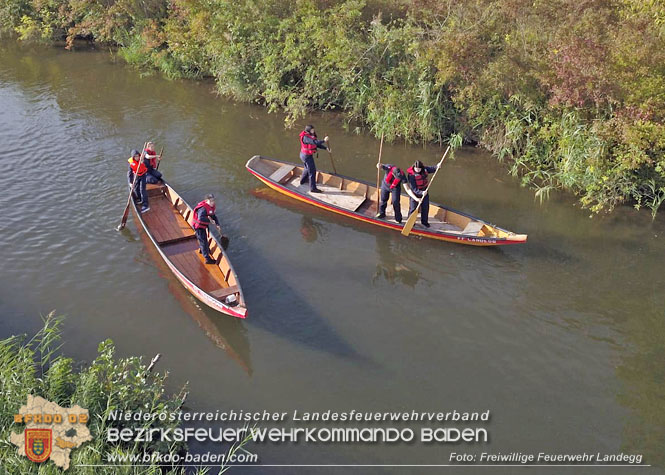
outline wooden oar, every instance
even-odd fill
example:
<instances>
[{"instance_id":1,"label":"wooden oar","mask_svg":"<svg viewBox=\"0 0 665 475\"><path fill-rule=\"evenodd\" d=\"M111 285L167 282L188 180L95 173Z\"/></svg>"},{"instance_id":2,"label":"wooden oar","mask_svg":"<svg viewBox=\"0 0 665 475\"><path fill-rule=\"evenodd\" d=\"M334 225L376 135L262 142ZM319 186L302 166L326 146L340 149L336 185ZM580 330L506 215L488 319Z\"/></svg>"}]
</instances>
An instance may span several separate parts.
<instances>
[{"instance_id":1,"label":"wooden oar","mask_svg":"<svg viewBox=\"0 0 665 475\"><path fill-rule=\"evenodd\" d=\"M401 230L402 235L407 236L409 235L416 221L423 201L427 195L428 191L434 180L445 158L451 147L449 145L438 164L437 169L433 175L427 187L423 193L415 210L411 214L408 219L402 231Z\"/></svg>"},{"instance_id":2,"label":"wooden oar","mask_svg":"<svg viewBox=\"0 0 665 475\"><path fill-rule=\"evenodd\" d=\"M380 199L380 177L381 163L382 149L384 137L384 133L382 132L381 136L380 147L377 166L377 182L376 186L377 190L377 213L379 213Z\"/></svg>"},{"instance_id":3,"label":"wooden oar","mask_svg":"<svg viewBox=\"0 0 665 475\"><path fill-rule=\"evenodd\" d=\"M332 167L335 174L337 174L336 168L334 162L332 153L330 149L329 143L330 142L326 141L327 149L328 152L330 157Z\"/></svg>"},{"instance_id":4,"label":"wooden oar","mask_svg":"<svg viewBox=\"0 0 665 475\"><path fill-rule=\"evenodd\" d=\"M160 151L160 153L158 157L157 162L155 169L158 170L159 166L161 162L162 157L164 149L164 147L162 147Z\"/></svg>"},{"instance_id":5,"label":"wooden oar","mask_svg":"<svg viewBox=\"0 0 665 475\"><path fill-rule=\"evenodd\" d=\"M138 165L131 185L127 202L126 207L122 216L121 221L117 228L118 231L124 229L128 216L133 193L138 176L138 172L142 163L144 159L145 153L145 149L147 145L145 141L142 151Z\"/></svg>"}]
</instances>

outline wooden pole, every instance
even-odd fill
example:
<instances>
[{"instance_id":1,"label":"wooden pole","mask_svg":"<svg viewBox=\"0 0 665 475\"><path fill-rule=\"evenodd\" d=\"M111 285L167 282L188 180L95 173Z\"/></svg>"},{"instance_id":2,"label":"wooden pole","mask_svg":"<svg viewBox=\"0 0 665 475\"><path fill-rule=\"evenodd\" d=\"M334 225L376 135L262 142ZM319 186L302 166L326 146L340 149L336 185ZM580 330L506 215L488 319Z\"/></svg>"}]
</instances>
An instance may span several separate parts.
<instances>
[{"instance_id":1,"label":"wooden pole","mask_svg":"<svg viewBox=\"0 0 665 475\"><path fill-rule=\"evenodd\" d=\"M157 163L155 168L156 170L158 169L161 162L164 149L164 147L162 147L160 151L159 158L158 156Z\"/></svg>"},{"instance_id":2,"label":"wooden pole","mask_svg":"<svg viewBox=\"0 0 665 475\"><path fill-rule=\"evenodd\" d=\"M380 203L380 177L381 165L382 149L384 137L384 133L382 132L381 136L379 153L377 167L377 181L376 179L377 197L376 201L377 203L377 213L381 212L380 211L379 209Z\"/></svg>"},{"instance_id":3,"label":"wooden pole","mask_svg":"<svg viewBox=\"0 0 665 475\"><path fill-rule=\"evenodd\" d=\"M411 215L409 217L401 233L405 236L409 235L414 225L419 213L422 203L422 202L427 195L430 188L445 158L451 147L449 145L438 164L437 169L431 179L427 187L419 201L418 205Z\"/></svg>"},{"instance_id":4,"label":"wooden pole","mask_svg":"<svg viewBox=\"0 0 665 475\"><path fill-rule=\"evenodd\" d=\"M127 202L126 207L122 216L121 221L117 228L118 231L124 229L128 216L133 193L137 178L138 178L138 172L142 163L143 163L145 155L145 150L148 142L144 142L144 144L138 165L131 185Z\"/></svg>"},{"instance_id":5,"label":"wooden pole","mask_svg":"<svg viewBox=\"0 0 665 475\"><path fill-rule=\"evenodd\" d=\"M332 153L330 149L329 142L326 142L327 148L327 150L329 154L334 174L337 174L336 168L334 162Z\"/></svg>"}]
</instances>

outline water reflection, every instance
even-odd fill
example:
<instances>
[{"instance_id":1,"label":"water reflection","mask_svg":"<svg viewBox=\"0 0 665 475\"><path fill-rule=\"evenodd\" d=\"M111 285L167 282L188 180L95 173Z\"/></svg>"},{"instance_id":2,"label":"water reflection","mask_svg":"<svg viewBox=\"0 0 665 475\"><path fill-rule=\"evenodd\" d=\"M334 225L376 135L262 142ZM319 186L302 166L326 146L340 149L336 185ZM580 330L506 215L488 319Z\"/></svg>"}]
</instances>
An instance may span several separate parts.
<instances>
[{"instance_id":1,"label":"water reflection","mask_svg":"<svg viewBox=\"0 0 665 475\"><path fill-rule=\"evenodd\" d=\"M291 342L306 346L310 348L344 358L348 358L360 363L365 358L340 335L320 313L303 298L300 291L286 282L282 277L283 269L276 269L269 259L263 257L257 249L248 249L252 256L252 267L260 270L260 281L244 287L245 296L249 306L250 317L248 325L256 325Z\"/></svg>"},{"instance_id":2,"label":"water reflection","mask_svg":"<svg viewBox=\"0 0 665 475\"><path fill-rule=\"evenodd\" d=\"M376 271L372 278L372 284L376 285L381 278L393 285L399 283L414 289L421 276L420 272L407 266L402 255L397 252L393 249L393 239L384 233L376 233L376 248L378 259L376 266Z\"/></svg>"},{"instance_id":3,"label":"water reflection","mask_svg":"<svg viewBox=\"0 0 665 475\"><path fill-rule=\"evenodd\" d=\"M311 217L304 215L302 218L300 231L304 241L311 243L316 242L320 235L324 235L325 230L323 226L319 223L315 222Z\"/></svg>"}]
</instances>

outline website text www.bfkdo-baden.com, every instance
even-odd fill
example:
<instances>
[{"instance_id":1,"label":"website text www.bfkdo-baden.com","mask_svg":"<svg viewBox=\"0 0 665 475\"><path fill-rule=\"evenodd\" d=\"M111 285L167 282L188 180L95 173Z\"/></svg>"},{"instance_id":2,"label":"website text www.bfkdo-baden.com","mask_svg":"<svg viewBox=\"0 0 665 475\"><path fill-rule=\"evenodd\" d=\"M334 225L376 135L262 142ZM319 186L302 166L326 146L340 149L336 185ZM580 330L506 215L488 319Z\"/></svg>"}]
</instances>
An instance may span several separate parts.
<instances>
[{"instance_id":1,"label":"website text www.bfkdo-baden.com","mask_svg":"<svg viewBox=\"0 0 665 475\"><path fill-rule=\"evenodd\" d=\"M440 463L454 465L480 464L499 465L559 465L563 464L640 466L643 460L642 454L605 454L591 450L567 454L542 452L528 453L517 452L504 453L487 450L490 440L489 424L491 417L490 411L466 412L456 410L435 412L406 411L398 412L362 411L355 410L343 411L302 412L297 410L286 412L222 410L207 412L189 412L185 411L152 413L140 411L132 412L113 411L108 420L123 427L108 427L105 435L109 443L189 442L228 444L229 450L223 453L160 453L156 452L128 455L109 453L106 458L107 464L220 464L231 465L260 463L260 444L399 444L450 445L452 450ZM149 423L157 420L183 423L186 427L166 428L150 427Z\"/></svg>"}]
</instances>

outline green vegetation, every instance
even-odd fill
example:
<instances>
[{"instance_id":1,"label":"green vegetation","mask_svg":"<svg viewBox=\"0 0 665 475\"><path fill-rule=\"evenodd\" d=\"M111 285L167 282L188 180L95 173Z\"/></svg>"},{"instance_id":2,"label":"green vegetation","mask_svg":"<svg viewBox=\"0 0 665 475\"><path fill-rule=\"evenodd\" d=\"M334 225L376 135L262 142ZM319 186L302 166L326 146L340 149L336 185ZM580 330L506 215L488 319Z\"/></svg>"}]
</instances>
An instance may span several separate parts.
<instances>
[{"instance_id":1,"label":"green vegetation","mask_svg":"<svg viewBox=\"0 0 665 475\"><path fill-rule=\"evenodd\" d=\"M41 474L61 474L62 470L49 461L38 466L23 456L18 456L16 447L9 442L11 432L19 432L24 426L14 426L14 415L26 402L28 394L43 397L64 407L77 404L89 410L90 418L88 426L94 439L71 451L71 467L66 473L77 474L149 474L160 473L160 467L147 465L143 467L81 467L81 465L106 464L105 454L132 455L159 451L163 453L176 453L185 449L182 443L166 444L162 442L121 443L113 444L106 442L107 427L132 427L136 424L159 428L176 428L178 421L129 422L107 421L108 414L114 410L161 412L177 411L183 402L184 393L170 398L163 393L166 376L153 372L144 365L139 357L117 358L114 354L114 347L110 339L100 344L98 357L87 366L76 369L71 359L58 355L61 320L51 315L45 319L44 328L28 341L18 335L0 342L0 446L3 473L19 474L34 473L38 467ZM169 473L185 473L183 469L173 468Z\"/></svg>"},{"instance_id":2,"label":"green vegetation","mask_svg":"<svg viewBox=\"0 0 665 475\"><path fill-rule=\"evenodd\" d=\"M243 0L7 0L0 8L0 26L24 40L65 40L70 47L76 37L118 45L123 58L143 68L157 68L170 77L215 77L220 93L237 100L253 101L287 113L287 123L303 118L311 109L343 110L350 124L409 141L438 142L455 131L492 152L543 199L552 190L562 189L577 194L582 204L597 213L623 203L650 208L654 214L665 198L665 8L661 0L433 0Z\"/></svg>"}]
</instances>

